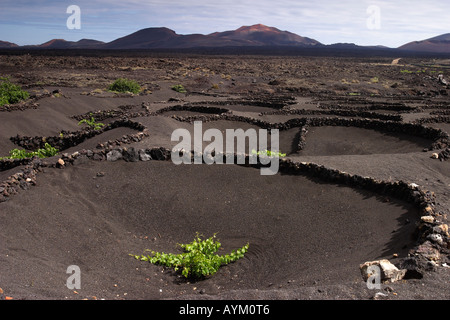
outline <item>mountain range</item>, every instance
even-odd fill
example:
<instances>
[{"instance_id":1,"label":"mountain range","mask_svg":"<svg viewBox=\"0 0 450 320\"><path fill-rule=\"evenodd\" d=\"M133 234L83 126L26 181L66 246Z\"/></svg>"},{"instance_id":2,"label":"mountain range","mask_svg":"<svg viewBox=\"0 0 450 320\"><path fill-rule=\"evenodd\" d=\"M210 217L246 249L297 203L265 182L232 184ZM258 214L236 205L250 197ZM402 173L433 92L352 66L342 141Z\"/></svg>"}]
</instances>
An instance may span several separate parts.
<instances>
[{"instance_id":1,"label":"mountain range","mask_svg":"<svg viewBox=\"0 0 450 320\"><path fill-rule=\"evenodd\" d=\"M17 44L5 41L0 41L0 48L11 48L20 47Z\"/></svg>"},{"instance_id":2,"label":"mountain range","mask_svg":"<svg viewBox=\"0 0 450 320\"><path fill-rule=\"evenodd\" d=\"M324 45L316 40L260 24L249 26L244 26L234 30L222 32L215 32L207 35L195 34L181 35L170 29L164 27L146 28L107 43L90 39L82 39L76 42L62 39L54 39L40 45L22 46L8 42L0 41L0 48L58 49L108 49L117 50L140 49L167 49L229 47L291 47L308 48L315 47L348 48L352 49L363 48L387 48L382 46L368 47L363 47L352 44L342 44ZM411 42L396 48L400 50L440 53L450 53L450 32L436 37L424 40Z\"/></svg>"},{"instance_id":3,"label":"mountain range","mask_svg":"<svg viewBox=\"0 0 450 320\"><path fill-rule=\"evenodd\" d=\"M399 49L406 50L414 51L429 52L446 53L450 53L450 33L445 34L428 39L420 41L415 41L411 42L399 47Z\"/></svg>"}]
</instances>

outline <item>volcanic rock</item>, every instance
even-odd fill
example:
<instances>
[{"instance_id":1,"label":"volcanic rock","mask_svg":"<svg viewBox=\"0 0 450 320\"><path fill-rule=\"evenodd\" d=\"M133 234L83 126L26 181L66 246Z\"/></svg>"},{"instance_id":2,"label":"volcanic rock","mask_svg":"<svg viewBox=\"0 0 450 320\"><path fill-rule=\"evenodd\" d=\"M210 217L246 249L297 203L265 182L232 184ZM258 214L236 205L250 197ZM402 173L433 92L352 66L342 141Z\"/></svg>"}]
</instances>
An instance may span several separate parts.
<instances>
[{"instance_id":1,"label":"volcanic rock","mask_svg":"<svg viewBox=\"0 0 450 320\"><path fill-rule=\"evenodd\" d=\"M112 162L122 159L122 154L119 150L115 149L117 150L113 150L107 153L107 161L111 161Z\"/></svg>"},{"instance_id":2,"label":"volcanic rock","mask_svg":"<svg viewBox=\"0 0 450 320\"><path fill-rule=\"evenodd\" d=\"M378 260L365 263L359 266L363 277L366 282L371 275L368 272L368 266L379 266L381 274L380 275L380 280L383 282L393 282L401 280L405 276L407 269L399 269L388 260L387 259Z\"/></svg>"},{"instance_id":3,"label":"volcanic rock","mask_svg":"<svg viewBox=\"0 0 450 320\"><path fill-rule=\"evenodd\" d=\"M134 149L136 148L130 147L132 148L124 149L123 152L122 156L125 161L130 162L135 162L139 161L140 156L139 155L138 150Z\"/></svg>"},{"instance_id":4,"label":"volcanic rock","mask_svg":"<svg viewBox=\"0 0 450 320\"><path fill-rule=\"evenodd\" d=\"M150 154L146 153L147 152L143 149L141 149L138 151L139 155L139 159L142 161L148 161L153 159L151 157Z\"/></svg>"}]
</instances>

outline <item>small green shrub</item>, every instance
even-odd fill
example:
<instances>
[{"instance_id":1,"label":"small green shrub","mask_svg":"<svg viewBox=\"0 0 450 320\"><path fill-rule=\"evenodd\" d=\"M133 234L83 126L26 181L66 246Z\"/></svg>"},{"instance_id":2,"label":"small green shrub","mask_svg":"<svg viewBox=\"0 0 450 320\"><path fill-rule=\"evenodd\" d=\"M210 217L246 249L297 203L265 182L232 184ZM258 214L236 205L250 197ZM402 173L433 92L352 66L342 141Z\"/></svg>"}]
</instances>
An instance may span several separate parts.
<instances>
[{"instance_id":1,"label":"small green shrub","mask_svg":"<svg viewBox=\"0 0 450 320\"><path fill-rule=\"evenodd\" d=\"M185 252L180 254L170 254L151 251L151 255L130 255L141 261L147 261L151 263L173 268L175 271L182 270L182 275L187 278L203 278L215 274L222 265L228 264L242 258L249 248L249 243L237 250L233 251L229 254L220 256L215 254L221 246L220 242L215 241L216 235L205 240L201 239L197 232L196 238L190 244L179 244L180 247L184 249Z\"/></svg>"},{"instance_id":2,"label":"small green shrub","mask_svg":"<svg viewBox=\"0 0 450 320\"><path fill-rule=\"evenodd\" d=\"M100 130L103 126L104 128L105 124L99 122L95 122L95 118L93 117L89 118L91 119L84 119L80 121L79 121L78 125L82 125L84 122L89 127L94 129L95 130Z\"/></svg>"},{"instance_id":3,"label":"small green shrub","mask_svg":"<svg viewBox=\"0 0 450 320\"><path fill-rule=\"evenodd\" d=\"M271 150L266 150L260 151L252 150L252 154L260 156L260 155L264 156L275 157L285 157L286 155L286 153L277 152L269 151Z\"/></svg>"},{"instance_id":4,"label":"small green shrub","mask_svg":"<svg viewBox=\"0 0 450 320\"><path fill-rule=\"evenodd\" d=\"M122 93L129 92L136 94L140 92L141 88L137 82L133 80L131 80L124 78L118 78L114 83L110 85L108 89L111 91L120 92Z\"/></svg>"},{"instance_id":5,"label":"small green shrub","mask_svg":"<svg viewBox=\"0 0 450 320\"><path fill-rule=\"evenodd\" d=\"M29 152L25 150L14 149L9 152L11 156L7 157L1 157L0 160L7 159L24 159L31 158L37 156L40 158L45 158L55 156L59 152L58 150L47 143L46 142L44 148L42 148L32 152Z\"/></svg>"},{"instance_id":6,"label":"small green shrub","mask_svg":"<svg viewBox=\"0 0 450 320\"><path fill-rule=\"evenodd\" d=\"M171 89L177 92L181 93L185 93L187 92L183 85L179 84L181 85L175 85L171 87Z\"/></svg>"},{"instance_id":7,"label":"small green shrub","mask_svg":"<svg viewBox=\"0 0 450 320\"><path fill-rule=\"evenodd\" d=\"M21 87L11 83L9 79L4 77L0 77L0 106L2 106L8 104L13 104L18 102L22 100L25 100L29 98L29 93L21 89Z\"/></svg>"}]
</instances>

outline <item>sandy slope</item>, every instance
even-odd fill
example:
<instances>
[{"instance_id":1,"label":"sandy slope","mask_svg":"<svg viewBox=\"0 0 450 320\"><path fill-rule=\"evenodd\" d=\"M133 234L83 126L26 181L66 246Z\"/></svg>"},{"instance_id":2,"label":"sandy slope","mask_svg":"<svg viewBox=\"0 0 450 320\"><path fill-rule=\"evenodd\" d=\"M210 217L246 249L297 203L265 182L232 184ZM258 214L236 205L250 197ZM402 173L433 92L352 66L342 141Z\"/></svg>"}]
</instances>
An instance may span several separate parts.
<instances>
[{"instance_id":1,"label":"sandy slope","mask_svg":"<svg viewBox=\"0 0 450 320\"><path fill-rule=\"evenodd\" d=\"M390 258L394 252L403 257L413 242L411 236L417 214L411 206L400 202L382 202L375 195L346 187L324 184L299 176L260 176L258 170L234 165L194 165L176 166L170 162L106 163L91 162L64 170L49 169L39 177L39 186L17 196L14 200L2 204L2 250L9 253L1 259L3 273L2 288L13 296L27 298L63 298L71 293L65 286L65 268L73 263L82 269L83 285L80 294L114 299L115 283L132 298L178 297L190 286L173 283L178 277L167 274L160 274L161 268L134 260L128 253L141 254L146 249L168 252L177 251L176 244L190 242L197 231L209 237L216 232L223 243L224 252L250 242L250 249L245 259L223 269L217 276L197 285L209 293L240 289L263 289L282 286L296 287L317 284L336 284L359 281L359 262L383 257ZM104 177L96 177L96 172L104 172ZM157 292L163 287L163 295Z\"/></svg>"}]
</instances>

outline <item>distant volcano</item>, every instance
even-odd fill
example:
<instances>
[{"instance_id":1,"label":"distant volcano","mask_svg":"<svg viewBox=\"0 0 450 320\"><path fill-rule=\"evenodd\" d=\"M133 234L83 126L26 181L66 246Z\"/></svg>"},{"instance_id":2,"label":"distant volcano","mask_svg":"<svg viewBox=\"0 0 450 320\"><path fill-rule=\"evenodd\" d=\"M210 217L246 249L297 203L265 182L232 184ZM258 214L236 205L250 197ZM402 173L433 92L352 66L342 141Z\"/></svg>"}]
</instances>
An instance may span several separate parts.
<instances>
[{"instance_id":1,"label":"distant volcano","mask_svg":"<svg viewBox=\"0 0 450 320\"><path fill-rule=\"evenodd\" d=\"M209 35L209 37L224 41L237 41L247 45L262 46L309 46L320 45L321 43L313 39L305 37L286 31L280 31L279 29L259 24L251 26L244 26L234 31L218 32Z\"/></svg>"},{"instance_id":2,"label":"distant volcano","mask_svg":"<svg viewBox=\"0 0 450 320\"><path fill-rule=\"evenodd\" d=\"M420 41L415 41L411 42L399 47L399 49L413 51L429 52L446 53L450 53L450 32L439 36L424 40Z\"/></svg>"},{"instance_id":3,"label":"distant volcano","mask_svg":"<svg viewBox=\"0 0 450 320\"><path fill-rule=\"evenodd\" d=\"M244 26L234 31L217 32L207 35L198 34L180 35L167 28L147 28L105 44L101 48L114 49L137 49L160 48L182 48L205 47L245 46L308 46L321 45L318 41L309 38L303 37L287 31L281 31L275 28L259 24L251 26Z\"/></svg>"},{"instance_id":4,"label":"distant volcano","mask_svg":"<svg viewBox=\"0 0 450 320\"><path fill-rule=\"evenodd\" d=\"M23 46L23 48L27 48L50 49L96 49L105 43L100 41L89 39L82 39L76 42L72 41L67 41L63 39L53 39L51 40L39 45L31 45Z\"/></svg>"},{"instance_id":5,"label":"distant volcano","mask_svg":"<svg viewBox=\"0 0 450 320\"><path fill-rule=\"evenodd\" d=\"M0 41L0 48L14 48L19 46L17 44L5 41Z\"/></svg>"}]
</instances>

